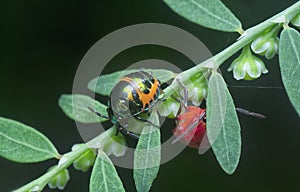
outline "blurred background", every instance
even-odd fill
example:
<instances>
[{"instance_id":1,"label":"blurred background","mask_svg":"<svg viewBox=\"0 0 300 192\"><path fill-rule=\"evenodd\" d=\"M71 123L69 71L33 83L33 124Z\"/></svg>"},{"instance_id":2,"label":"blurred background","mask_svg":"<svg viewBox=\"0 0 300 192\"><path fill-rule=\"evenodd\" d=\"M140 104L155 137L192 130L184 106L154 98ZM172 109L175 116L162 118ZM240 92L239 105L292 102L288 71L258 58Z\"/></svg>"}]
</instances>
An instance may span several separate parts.
<instances>
[{"instance_id":1,"label":"blurred background","mask_svg":"<svg viewBox=\"0 0 300 192\"><path fill-rule=\"evenodd\" d=\"M92 45L106 35L120 28L139 23L162 23L176 26L190 32L202 41L214 55L233 43L239 35L219 32L203 28L184 19L171 10L160 0L142 1L138 0L124 1L70 1L44 0L10 1L6 0L0 2L1 39L0 66L0 116L9 118L22 122L35 128L50 138L62 154L69 151L73 144L82 142L74 122L64 115L58 105L58 99L62 93L71 93L74 75L82 58ZM266 115L267 119L257 119L245 116L239 116L242 129L242 153L239 165L234 175L228 175L224 173L218 164L211 150L200 156L196 150L187 148L178 156L171 161L161 166L158 176L153 184L151 191L262 191L299 191L300 151L300 121L290 103L283 89L230 88L236 105ZM248 0L238 1L222 0L242 22L245 29L263 21L296 2L296 0L274 1ZM0 189L5 192L20 187L44 173L51 166L57 162L53 160L32 164L19 164L0 158ZM115 57L112 62L128 64L144 59L155 58L168 60L179 66L186 65L186 58L173 51L152 47L142 48L131 51L125 52ZM282 87L278 63L278 57L264 61L270 72L258 80L251 82L237 82L226 70L233 58L227 61L222 67L223 74L228 84L233 85ZM83 173L70 168L71 179L64 191L88 191L90 171ZM117 168L127 191L135 191L132 175L132 170ZM107 71L115 71L113 65ZM50 191L47 187L44 191Z\"/></svg>"}]
</instances>

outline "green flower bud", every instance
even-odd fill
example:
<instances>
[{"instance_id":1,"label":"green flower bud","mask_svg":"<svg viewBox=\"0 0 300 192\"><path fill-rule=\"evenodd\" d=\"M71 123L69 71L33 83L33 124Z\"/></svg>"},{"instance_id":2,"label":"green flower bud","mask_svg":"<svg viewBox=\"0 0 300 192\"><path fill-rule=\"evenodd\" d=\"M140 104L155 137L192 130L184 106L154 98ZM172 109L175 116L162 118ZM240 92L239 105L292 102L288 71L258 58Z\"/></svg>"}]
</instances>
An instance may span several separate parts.
<instances>
[{"instance_id":1,"label":"green flower bud","mask_svg":"<svg viewBox=\"0 0 300 192\"><path fill-rule=\"evenodd\" d=\"M125 137L121 134L117 134L119 135L115 135L106 139L105 142L104 147L103 145L103 150L108 156L112 154L117 157L124 156L127 148Z\"/></svg>"},{"instance_id":2,"label":"green flower bud","mask_svg":"<svg viewBox=\"0 0 300 192\"><path fill-rule=\"evenodd\" d=\"M79 170L83 172L87 171L92 165L93 167L94 161L95 163L96 153L91 149L90 149L82 155L73 162L73 165L76 170ZM72 146L72 151L77 149L84 144L76 144Z\"/></svg>"},{"instance_id":3,"label":"green flower bud","mask_svg":"<svg viewBox=\"0 0 300 192\"><path fill-rule=\"evenodd\" d=\"M190 82L185 83L188 93L188 98L192 103L193 105L198 106L201 104L202 100L206 97L207 91L207 71L203 71L198 73L188 80L190 80Z\"/></svg>"},{"instance_id":4,"label":"green flower bud","mask_svg":"<svg viewBox=\"0 0 300 192\"><path fill-rule=\"evenodd\" d=\"M207 91L207 85L201 84L201 86L198 86L194 84L190 84L195 87L190 87L190 89L188 89L188 96L189 100L191 100L193 105L198 106L201 104L202 100L206 97Z\"/></svg>"},{"instance_id":5,"label":"green flower bud","mask_svg":"<svg viewBox=\"0 0 300 192\"><path fill-rule=\"evenodd\" d=\"M179 80L178 87L180 89L176 90L173 94L173 97L168 98L164 101L162 103L157 109L159 113L161 116L165 116L169 118L175 118L177 115L180 108L180 100L184 99L185 95L184 91L184 87L187 91L188 97L187 99L193 103L193 105L200 105L202 101L206 96L207 90L207 78L209 74L207 68L198 68L199 72L187 79L184 79L184 81Z\"/></svg>"},{"instance_id":6,"label":"green flower bud","mask_svg":"<svg viewBox=\"0 0 300 192\"><path fill-rule=\"evenodd\" d=\"M171 97L170 97L167 99L162 103L161 104L158 108L159 109L157 109L159 113L161 116L165 116L169 118L175 118L177 115L178 111L180 107L180 102L175 99Z\"/></svg>"},{"instance_id":7,"label":"green flower bud","mask_svg":"<svg viewBox=\"0 0 300 192\"><path fill-rule=\"evenodd\" d=\"M238 58L234 60L228 69L228 71L233 71L234 78L238 80L244 79L245 80L251 80L256 79L261 76L262 72L263 74L268 73L268 72L262 60L256 57L252 54L249 46L245 46L247 47L244 47L241 54Z\"/></svg>"},{"instance_id":8,"label":"green flower bud","mask_svg":"<svg viewBox=\"0 0 300 192\"><path fill-rule=\"evenodd\" d=\"M300 13L298 14L292 19L291 23L295 26L299 28L300 26Z\"/></svg>"},{"instance_id":9,"label":"green flower bud","mask_svg":"<svg viewBox=\"0 0 300 192\"><path fill-rule=\"evenodd\" d=\"M53 189L57 188L61 190L63 190L65 187L67 183L70 179L69 171L66 169L64 169L58 173L53 179L53 180L48 183L49 188ZM52 169L58 166L56 165L52 167L47 171L53 170Z\"/></svg>"},{"instance_id":10,"label":"green flower bud","mask_svg":"<svg viewBox=\"0 0 300 192\"><path fill-rule=\"evenodd\" d=\"M266 31L257 38L251 43L251 49L252 49L254 53L264 56L268 59L270 59L274 57L274 55L278 53L279 38L277 36L278 32L281 27L280 25L276 25L276 26Z\"/></svg>"}]
</instances>

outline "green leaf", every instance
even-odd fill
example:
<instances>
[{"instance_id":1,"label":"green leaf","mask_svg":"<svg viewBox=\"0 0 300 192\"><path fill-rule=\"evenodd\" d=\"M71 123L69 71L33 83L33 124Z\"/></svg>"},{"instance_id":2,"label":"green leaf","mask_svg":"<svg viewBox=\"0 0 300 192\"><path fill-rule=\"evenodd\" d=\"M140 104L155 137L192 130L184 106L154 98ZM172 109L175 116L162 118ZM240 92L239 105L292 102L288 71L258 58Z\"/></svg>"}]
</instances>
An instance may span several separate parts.
<instances>
[{"instance_id":1,"label":"green leaf","mask_svg":"<svg viewBox=\"0 0 300 192\"><path fill-rule=\"evenodd\" d=\"M240 127L234 103L224 80L221 75L217 73L213 73L209 80L208 90L207 105L207 133L209 141L211 144L215 155L219 163L225 172L229 174L233 173L237 167L239 160L241 152L241 140ZM219 94L221 95L214 95Z\"/></svg>"},{"instance_id":2,"label":"green leaf","mask_svg":"<svg viewBox=\"0 0 300 192\"><path fill-rule=\"evenodd\" d=\"M161 156L161 149L160 132L159 128L148 123L144 128L141 135L136 148L134 155L134 177L136 188L138 192L145 192L149 191L154 180L157 176L160 164ZM159 124L158 115L153 112L148 120L157 125Z\"/></svg>"},{"instance_id":3,"label":"green leaf","mask_svg":"<svg viewBox=\"0 0 300 192\"><path fill-rule=\"evenodd\" d=\"M241 31L242 27L240 22L226 6L219 0L164 0L166 4L178 14L182 16L190 21L205 27L212 29L228 32L232 32Z\"/></svg>"},{"instance_id":4,"label":"green leaf","mask_svg":"<svg viewBox=\"0 0 300 192\"><path fill-rule=\"evenodd\" d=\"M36 130L28 126L16 121L0 117L0 156L16 162L25 163L38 162L53 158L58 158L59 154L54 146L49 140L49 139L42 134Z\"/></svg>"},{"instance_id":5,"label":"green leaf","mask_svg":"<svg viewBox=\"0 0 300 192\"><path fill-rule=\"evenodd\" d=\"M140 70L135 69L133 70L128 70L115 72L110 74L102 75L91 80L88 84L88 88L92 91L102 95L109 96L113 88L121 78L122 77L130 73L140 71ZM144 69L144 71L153 73L153 74L156 78L160 80L161 83L164 83L170 80L175 77L175 74L171 71L163 69Z\"/></svg>"},{"instance_id":6,"label":"green leaf","mask_svg":"<svg viewBox=\"0 0 300 192\"><path fill-rule=\"evenodd\" d=\"M88 96L76 94L71 95L67 94L63 94L59 99L59 105L65 114L70 118L78 122L85 123L93 123L102 122L108 120L108 119L100 117L89 109L90 108L94 110L104 116L107 116L107 112L106 110L107 106L104 105Z\"/></svg>"},{"instance_id":7,"label":"green leaf","mask_svg":"<svg viewBox=\"0 0 300 192\"><path fill-rule=\"evenodd\" d=\"M285 89L289 98L291 102L300 117L300 78L299 80L300 74L300 36L299 32L292 28L288 28L283 30L280 36L279 49L279 60L282 79Z\"/></svg>"},{"instance_id":8,"label":"green leaf","mask_svg":"<svg viewBox=\"0 0 300 192\"><path fill-rule=\"evenodd\" d=\"M91 175L89 189L90 192L120 192L125 191L121 180L117 173L116 169L111 161L103 151L99 151L99 153L96 159Z\"/></svg>"},{"instance_id":9,"label":"green leaf","mask_svg":"<svg viewBox=\"0 0 300 192\"><path fill-rule=\"evenodd\" d=\"M208 123L209 125L213 125L217 129L213 129L214 133L215 134L211 134L211 136L210 140L213 141L215 140L221 129L221 128L224 124L225 115L226 109L226 84L225 87L223 81L218 73L213 73L210 78L208 83L208 87L207 108L207 113L210 118ZM214 136L214 138L211 137Z\"/></svg>"}]
</instances>

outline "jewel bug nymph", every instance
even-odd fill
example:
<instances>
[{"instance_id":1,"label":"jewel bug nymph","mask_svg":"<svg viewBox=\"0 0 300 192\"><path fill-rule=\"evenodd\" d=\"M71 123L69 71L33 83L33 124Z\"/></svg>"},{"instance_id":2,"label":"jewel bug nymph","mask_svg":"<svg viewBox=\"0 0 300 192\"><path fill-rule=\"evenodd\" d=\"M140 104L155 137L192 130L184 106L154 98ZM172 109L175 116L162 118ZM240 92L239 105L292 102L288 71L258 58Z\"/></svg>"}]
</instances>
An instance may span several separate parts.
<instances>
[{"instance_id":1,"label":"jewel bug nymph","mask_svg":"<svg viewBox=\"0 0 300 192\"><path fill-rule=\"evenodd\" d=\"M133 119L139 121L151 123L147 119L150 114L151 110L158 100L162 98L162 91L160 85L160 81L151 74L144 71L136 71L123 76L113 88L110 94L107 110L108 114L108 117L105 117L90 108L89 109L93 112L100 116L108 119L117 126L117 130L124 134L128 135L134 138L139 139L139 135L132 131L128 130L128 121Z\"/></svg>"}]
</instances>

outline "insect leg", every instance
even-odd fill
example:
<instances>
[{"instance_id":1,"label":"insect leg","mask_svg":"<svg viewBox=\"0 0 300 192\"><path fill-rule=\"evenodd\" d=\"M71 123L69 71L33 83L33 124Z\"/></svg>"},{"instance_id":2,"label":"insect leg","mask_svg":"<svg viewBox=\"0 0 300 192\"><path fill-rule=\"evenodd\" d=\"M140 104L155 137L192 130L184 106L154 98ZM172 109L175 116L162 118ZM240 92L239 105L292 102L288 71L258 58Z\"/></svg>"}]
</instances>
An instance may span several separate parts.
<instances>
[{"instance_id":1,"label":"insect leg","mask_svg":"<svg viewBox=\"0 0 300 192\"><path fill-rule=\"evenodd\" d=\"M188 91L186 87L187 86L182 85L184 84L178 79L180 78L176 78L176 82L183 88L184 93L182 94L184 94L183 103L180 104L184 106L182 107L185 108L187 107L188 97Z\"/></svg>"},{"instance_id":2,"label":"insect leg","mask_svg":"<svg viewBox=\"0 0 300 192\"><path fill-rule=\"evenodd\" d=\"M96 114L98 116L102 118L109 119L109 117L103 115L98 112L94 109L88 106L87 108L92 112Z\"/></svg>"},{"instance_id":3,"label":"insect leg","mask_svg":"<svg viewBox=\"0 0 300 192\"><path fill-rule=\"evenodd\" d=\"M117 136L118 132L120 132L133 138L138 140L139 138L139 136L133 132L130 131L120 125L118 125L118 128L116 134Z\"/></svg>"},{"instance_id":4,"label":"insect leg","mask_svg":"<svg viewBox=\"0 0 300 192\"><path fill-rule=\"evenodd\" d=\"M154 126L158 128L160 128L160 126L155 124L152 122L146 119L144 119L138 116L135 116L136 119L140 121L142 121L149 124Z\"/></svg>"}]
</instances>

